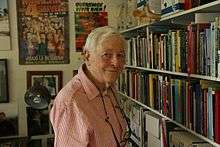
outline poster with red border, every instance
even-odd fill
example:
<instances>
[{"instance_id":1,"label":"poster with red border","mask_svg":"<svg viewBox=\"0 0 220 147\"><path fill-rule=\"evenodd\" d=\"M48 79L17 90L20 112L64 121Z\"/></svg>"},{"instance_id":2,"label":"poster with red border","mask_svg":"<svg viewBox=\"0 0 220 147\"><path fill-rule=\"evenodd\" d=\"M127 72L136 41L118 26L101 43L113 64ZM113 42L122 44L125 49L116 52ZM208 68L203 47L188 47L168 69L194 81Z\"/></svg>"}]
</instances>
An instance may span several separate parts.
<instances>
[{"instance_id":1,"label":"poster with red border","mask_svg":"<svg viewBox=\"0 0 220 147\"><path fill-rule=\"evenodd\" d=\"M103 3L88 3L82 2L80 3L75 3L75 36L76 50L77 52L81 52L83 51L83 47L85 44L86 39L89 33L95 28L108 25L108 13L104 10L106 10L106 5Z\"/></svg>"}]
</instances>

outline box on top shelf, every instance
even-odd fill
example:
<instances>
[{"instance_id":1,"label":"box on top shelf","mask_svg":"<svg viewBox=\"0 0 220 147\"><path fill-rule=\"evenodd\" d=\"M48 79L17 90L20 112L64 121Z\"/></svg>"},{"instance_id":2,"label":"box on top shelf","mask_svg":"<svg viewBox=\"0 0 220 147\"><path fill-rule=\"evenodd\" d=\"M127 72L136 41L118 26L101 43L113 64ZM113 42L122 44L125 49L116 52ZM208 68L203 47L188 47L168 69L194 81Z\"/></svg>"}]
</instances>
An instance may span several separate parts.
<instances>
[{"instance_id":1,"label":"box on top shelf","mask_svg":"<svg viewBox=\"0 0 220 147\"><path fill-rule=\"evenodd\" d=\"M169 15L174 13L179 12L184 10L184 0L161 0L161 12L162 16L167 15Z\"/></svg>"}]
</instances>

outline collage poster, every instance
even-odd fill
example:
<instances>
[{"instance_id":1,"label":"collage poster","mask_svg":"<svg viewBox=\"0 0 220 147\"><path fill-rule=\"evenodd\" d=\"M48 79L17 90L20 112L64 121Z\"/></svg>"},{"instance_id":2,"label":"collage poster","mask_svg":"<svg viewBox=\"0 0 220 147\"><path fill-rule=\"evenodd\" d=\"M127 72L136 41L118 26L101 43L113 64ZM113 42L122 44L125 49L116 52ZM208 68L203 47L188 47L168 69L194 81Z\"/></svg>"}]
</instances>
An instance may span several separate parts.
<instances>
[{"instance_id":1,"label":"collage poster","mask_svg":"<svg viewBox=\"0 0 220 147\"><path fill-rule=\"evenodd\" d=\"M68 7L68 0L17 0L18 20L19 49L19 64L25 65L32 64L65 64L69 63L69 30Z\"/></svg>"},{"instance_id":2,"label":"collage poster","mask_svg":"<svg viewBox=\"0 0 220 147\"><path fill-rule=\"evenodd\" d=\"M87 37L90 32L95 28L108 25L108 15L106 11L106 5L103 3L88 3L82 2L84 3L75 3L75 34L76 34L75 38L76 46L76 50L77 52L81 52L83 51L83 47L85 43Z\"/></svg>"},{"instance_id":3,"label":"collage poster","mask_svg":"<svg viewBox=\"0 0 220 147\"><path fill-rule=\"evenodd\" d=\"M9 22L9 17L8 4L8 0L0 0L0 43L1 45L0 50L6 50L10 49L10 37ZM4 45L5 43L7 47L5 49Z\"/></svg>"}]
</instances>

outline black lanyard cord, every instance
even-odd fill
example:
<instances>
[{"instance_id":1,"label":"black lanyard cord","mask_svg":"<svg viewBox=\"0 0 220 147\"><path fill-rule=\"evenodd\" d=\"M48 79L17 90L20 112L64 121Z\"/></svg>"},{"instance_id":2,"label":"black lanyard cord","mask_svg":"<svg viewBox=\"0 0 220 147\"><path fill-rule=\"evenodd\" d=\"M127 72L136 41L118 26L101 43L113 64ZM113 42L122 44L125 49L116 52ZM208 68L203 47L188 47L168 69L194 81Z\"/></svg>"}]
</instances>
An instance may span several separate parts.
<instances>
[{"instance_id":1,"label":"black lanyard cord","mask_svg":"<svg viewBox=\"0 0 220 147\"><path fill-rule=\"evenodd\" d=\"M108 118L107 118L104 120L108 123L106 124L109 124L110 128L111 128L113 135L117 145L117 147L120 147L120 144L116 136L115 132L111 123L110 123Z\"/></svg>"},{"instance_id":2,"label":"black lanyard cord","mask_svg":"<svg viewBox=\"0 0 220 147\"><path fill-rule=\"evenodd\" d=\"M127 117L123 109L120 107L117 97L112 88L111 89L111 90L115 99L115 100L117 104L118 105L114 107L119 109L121 113L123 118L124 118L126 122L128 127L129 137L130 137L132 130L131 132L130 121L128 117Z\"/></svg>"},{"instance_id":3,"label":"black lanyard cord","mask_svg":"<svg viewBox=\"0 0 220 147\"><path fill-rule=\"evenodd\" d=\"M105 104L103 96L101 92L100 91L101 99L103 104L104 112L105 110L106 119L105 117L105 122L107 122L107 123L110 127L112 131L112 133L117 145L117 147L120 147L120 144L118 140L112 125L109 120L109 118Z\"/></svg>"}]
</instances>

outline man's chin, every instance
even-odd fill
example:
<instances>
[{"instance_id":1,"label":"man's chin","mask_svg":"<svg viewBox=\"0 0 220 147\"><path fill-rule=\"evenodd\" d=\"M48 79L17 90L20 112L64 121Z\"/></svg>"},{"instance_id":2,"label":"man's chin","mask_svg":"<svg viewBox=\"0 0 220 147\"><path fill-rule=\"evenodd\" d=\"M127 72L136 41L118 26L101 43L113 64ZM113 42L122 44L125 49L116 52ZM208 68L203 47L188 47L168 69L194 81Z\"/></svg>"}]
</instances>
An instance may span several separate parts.
<instances>
[{"instance_id":1,"label":"man's chin","mask_svg":"<svg viewBox=\"0 0 220 147\"><path fill-rule=\"evenodd\" d=\"M117 79L113 78L115 79L107 79L106 82L108 85L111 85L115 83Z\"/></svg>"}]
</instances>

